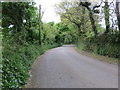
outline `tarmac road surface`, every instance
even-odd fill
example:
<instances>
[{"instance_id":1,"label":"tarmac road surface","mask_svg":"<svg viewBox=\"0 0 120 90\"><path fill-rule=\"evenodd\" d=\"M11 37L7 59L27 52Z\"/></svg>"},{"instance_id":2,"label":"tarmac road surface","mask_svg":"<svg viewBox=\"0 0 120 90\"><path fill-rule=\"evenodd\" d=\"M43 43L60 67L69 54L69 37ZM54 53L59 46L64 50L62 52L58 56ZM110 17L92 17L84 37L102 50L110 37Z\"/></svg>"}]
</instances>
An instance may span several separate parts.
<instances>
[{"instance_id":1,"label":"tarmac road surface","mask_svg":"<svg viewBox=\"0 0 120 90\"><path fill-rule=\"evenodd\" d=\"M52 49L48 51L35 62L31 71L32 77L31 77L27 86L27 88L118 88L118 66L101 61L95 59L81 54L75 51L74 47L67 45L64 46Z\"/></svg>"}]
</instances>

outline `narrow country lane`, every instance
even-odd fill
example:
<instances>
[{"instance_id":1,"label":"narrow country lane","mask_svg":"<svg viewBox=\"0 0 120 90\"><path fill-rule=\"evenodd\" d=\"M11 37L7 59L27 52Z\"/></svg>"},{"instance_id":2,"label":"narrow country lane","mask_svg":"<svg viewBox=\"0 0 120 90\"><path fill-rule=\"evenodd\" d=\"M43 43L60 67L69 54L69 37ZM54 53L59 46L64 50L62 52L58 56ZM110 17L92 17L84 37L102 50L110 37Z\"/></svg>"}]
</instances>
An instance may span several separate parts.
<instances>
[{"instance_id":1,"label":"narrow country lane","mask_svg":"<svg viewBox=\"0 0 120 90\"><path fill-rule=\"evenodd\" d=\"M27 87L28 88L118 88L118 66L97 60L93 59L93 58L82 55L80 53L76 52L74 48L69 46L62 46L48 51L42 56L34 63L33 68L31 72L32 76Z\"/></svg>"}]
</instances>

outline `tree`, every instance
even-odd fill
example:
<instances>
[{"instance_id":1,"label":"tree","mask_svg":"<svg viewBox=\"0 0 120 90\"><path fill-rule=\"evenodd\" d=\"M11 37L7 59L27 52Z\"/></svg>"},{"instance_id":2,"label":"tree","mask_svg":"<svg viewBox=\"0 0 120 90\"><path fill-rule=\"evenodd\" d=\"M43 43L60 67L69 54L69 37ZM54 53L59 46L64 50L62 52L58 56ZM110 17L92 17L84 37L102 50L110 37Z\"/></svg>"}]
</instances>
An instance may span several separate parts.
<instances>
[{"instance_id":1,"label":"tree","mask_svg":"<svg viewBox=\"0 0 120 90\"><path fill-rule=\"evenodd\" d=\"M118 24L119 32L120 30L120 7L119 9L120 5L120 2L117 2L116 0L116 11Z\"/></svg>"},{"instance_id":2,"label":"tree","mask_svg":"<svg viewBox=\"0 0 120 90\"><path fill-rule=\"evenodd\" d=\"M83 6L83 7L87 8L87 9L89 12L89 17L91 22L92 28L94 32L95 38L98 34L97 29L95 24L95 20L93 16L94 13L99 13L99 10L96 10L96 8L100 7L101 3L100 5L94 5L92 9L90 7L92 4L89 2L83 2L80 0L80 2L79 6Z\"/></svg>"},{"instance_id":3,"label":"tree","mask_svg":"<svg viewBox=\"0 0 120 90\"><path fill-rule=\"evenodd\" d=\"M37 17L38 19L36 11L37 9L38 8L34 7L35 3L33 2L5 2L3 3L2 4L2 8L3 6L2 13L2 21L3 33L9 36L10 37L15 38L11 40L13 40L20 44L24 44L25 40L30 42L32 43L34 39L34 34L36 30L35 28L39 27L36 25L38 25L38 21L36 21ZM14 27L10 28L8 28L12 25Z\"/></svg>"},{"instance_id":4,"label":"tree","mask_svg":"<svg viewBox=\"0 0 120 90\"><path fill-rule=\"evenodd\" d=\"M85 26L85 16L84 18L85 14L85 10L86 12L85 7L83 7L82 10L82 18L81 19L82 23L81 21L82 27L82 29L85 30L86 29Z\"/></svg>"},{"instance_id":5,"label":"tree","mask_svg":"<svg viewBox=\"0 0 120 90\"><path fill-rule=\"evenodd\" d=\"M110 14L109 16L109 9L108 0L105 0L105 4L104 9L105 18L106 30L104 33L107 34L105 33L109 33L110 29L110 25L109 18Z\"/></svg>"},{"instance_id":6,"label":"tree","mask_svg":"<svg viewBox=\"0 0 120 90\"><path fill-rule=\"evenodd\" d=\"M88 26L91 26L89 24L87 25L88 24L84 25L84 24L89 21L88 15L88 11L83 7L80 7L78 2L70 2L64 1L62 2L58 5L56 6L57 10L57 12L61 17L61 21L65 23L72 23L76 26L74 27L77 27L79 35L84 35L86 31L85 30L87 29L84 29ZM84 19L85 18L87 19Z\"/></svg>"},{"instance_id":7,"label":"tree","mask_svg":"<svg viewBox=\"0 0 120 90\"><path fill-rule=\"evenodd\" d=\"M28 33L27 37L26 37L29 42L33 43L34 38L35 28L38 27L38 21L36 21L36 18L38 20L38 16L37 18L38 14L36 13L37 9L38 8L34 7L35 3L33 2L26 8L26 12L24 16L25 16L24 20L26 20L25 25L23 26L25 26ZM27 28L28 27L30 28Z\"/></svg>"},{"instance_id":8,"label":"tree","mask_svg":"<svg viewBox=\"0 0 120 90\"><path fill-rule=\"evenodd\" d=\"M2 18L3 21L2 26L3 28L7 28L11 25L14 25L13 29L14 27L14 33L17 32L17 33L20 32L23 24L23 20L25 13L25 8L29 6L27 4L29 3L23 3L9 2L4 2L3 4L2 2L2 7L3 7L2 11L3 15L3 20ZM13 12L11 12L12 9Z\"/></svg>"}]
</instances>

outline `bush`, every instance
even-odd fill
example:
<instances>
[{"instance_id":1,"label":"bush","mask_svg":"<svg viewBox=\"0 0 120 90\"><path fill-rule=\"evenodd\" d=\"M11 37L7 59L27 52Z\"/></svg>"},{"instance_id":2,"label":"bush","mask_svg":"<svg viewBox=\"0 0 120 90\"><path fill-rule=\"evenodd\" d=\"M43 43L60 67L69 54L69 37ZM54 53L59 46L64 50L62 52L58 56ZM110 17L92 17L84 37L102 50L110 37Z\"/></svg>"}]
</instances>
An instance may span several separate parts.
<instances>
[{"instance_id":1,"label":"bush","mask_svg":"<svg viewBox=\"0 0 120 90\"><path fill-rule=\"evenodd\" d=\"M81 40L79 44L78 42L78 48L80 48L82 50L90 52L97 54L99 54L105 56L116 58L120 59L120 49L119 45L120 47L119 38L119 34L116 35L112 34L108 34L108 36L104 37L106 36L102 36L95 39L93 38L89 38L85 40Z\"/></svg>"}]
</instances>

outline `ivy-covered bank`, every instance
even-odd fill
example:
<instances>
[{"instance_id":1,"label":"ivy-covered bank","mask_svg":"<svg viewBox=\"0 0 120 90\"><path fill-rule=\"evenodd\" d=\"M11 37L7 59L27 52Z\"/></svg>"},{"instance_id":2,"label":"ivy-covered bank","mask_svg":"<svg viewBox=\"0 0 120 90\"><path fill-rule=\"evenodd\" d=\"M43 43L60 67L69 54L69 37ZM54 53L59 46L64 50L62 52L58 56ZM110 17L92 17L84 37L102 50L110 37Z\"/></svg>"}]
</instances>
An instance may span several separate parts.
<instances>
[{"instance_id":1,"label":"ivy-covered bank","mask_svg":"<svg viewBox=\"0 0 120 90\"><path fill-rule=\"evenodd\" d=\"M20 46L22 45L12 45L6 44L5 46L4 44L3 51L4 51L3 54L3 69L2 69L3 71L2 76L3 84L3 88L20 88L24 87L25 84L29 77L29 70L30 70L32 65L38 56L42 54L47 50L51 48L57 47L58 45L59 44L49 45L43 45L41 48L39 45L31 44Z\"/></svg>"}]
</instances>

